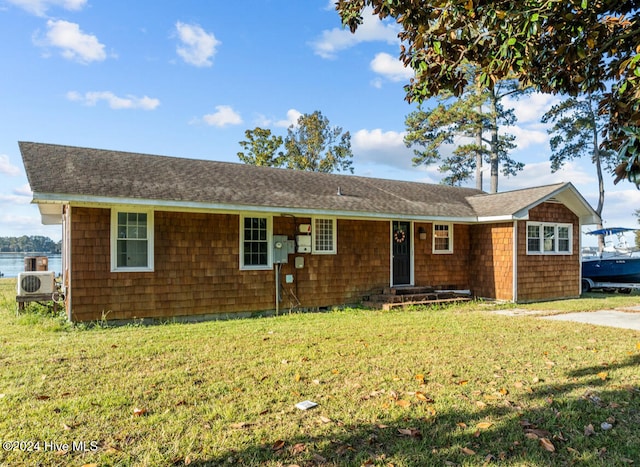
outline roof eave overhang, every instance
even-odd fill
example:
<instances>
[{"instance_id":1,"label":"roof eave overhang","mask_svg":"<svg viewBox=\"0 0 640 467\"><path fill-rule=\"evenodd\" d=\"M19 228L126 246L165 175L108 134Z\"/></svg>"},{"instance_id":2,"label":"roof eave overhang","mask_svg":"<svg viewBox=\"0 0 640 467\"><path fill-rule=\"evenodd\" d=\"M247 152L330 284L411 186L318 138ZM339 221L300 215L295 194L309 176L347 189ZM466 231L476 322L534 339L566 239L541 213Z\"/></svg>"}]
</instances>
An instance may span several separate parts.
<instances>
[{"instance_id":1,"label":"roof eave overhang","mask_svg":"<svg viewBox=\"0 0 640 467\"><path fill-rule=\"evenodd\" d=\"M434 221L443 222L474 223L478 222L478 218L474 216L419 215L407 213L354 211L283 206L271 206L213 203L185 201L161 200L134 198L104 197L57 194L34 194L33 202L39 206L43 223L58 224L62 222L62 205L94 207L119 206L135 206L174 211L186 211L224 213L235 212L251 213L252 212L269 214L296 215L301 217L322 216L357 219L400 220L432 222Z\"/></svg>"},{"instance_id":2,"label":"roof eave overhang","mask_svg":"<svg viewBox=\"0 0 640 467\"><path fill-rule=\"evenodd\" d=\"M514 214L514 219L523 220L527 220L529 211L542 203L552 200L556 200L562 203L578 217L581 225L596 224L600 222L600 218L591 206L571 183L565 183L552 192L541 198L535 202L523 208Z\"/></svg>"}]
</instances>

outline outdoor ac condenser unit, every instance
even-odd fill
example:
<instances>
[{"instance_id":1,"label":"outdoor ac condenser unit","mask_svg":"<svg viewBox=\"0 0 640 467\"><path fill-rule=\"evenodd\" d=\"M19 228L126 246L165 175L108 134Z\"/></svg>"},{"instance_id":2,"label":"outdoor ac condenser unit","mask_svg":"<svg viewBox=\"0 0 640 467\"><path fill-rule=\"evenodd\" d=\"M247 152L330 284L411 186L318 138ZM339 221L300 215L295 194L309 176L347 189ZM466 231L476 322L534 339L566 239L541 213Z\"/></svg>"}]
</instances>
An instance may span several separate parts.
<instances>
[{"instance_id":1,"label":"outdoor ac condenser unit","mask_svg":"<svg viewBox=\"0 0 640 467\"><path fill-rule=\"evenodd\" d=\"M44 294L52 294L55 290L54 271L34 271L19 273L17 284L17 296L24 296Z\"/></svg>"}]
</instances>

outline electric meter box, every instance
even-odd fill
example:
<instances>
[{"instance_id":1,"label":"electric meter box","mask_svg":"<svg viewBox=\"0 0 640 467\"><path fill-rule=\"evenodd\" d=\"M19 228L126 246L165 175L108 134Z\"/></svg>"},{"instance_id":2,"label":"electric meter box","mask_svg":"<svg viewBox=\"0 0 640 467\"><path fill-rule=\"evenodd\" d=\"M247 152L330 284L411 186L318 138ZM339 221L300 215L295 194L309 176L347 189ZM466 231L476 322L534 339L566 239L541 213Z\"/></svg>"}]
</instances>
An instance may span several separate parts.
<instances>
[{"instance_id":1,"label":"electric meter box","mask_svg":"<svg viewBox=\"0 0 640 467\"><path fill-rule=\"evenodd\" d=\"M287 235L273 235L273 263L278 264L289 263L289 256L291 253L295 253L296 246L296 242L292 240L287 239Z\"/></svg>"},{"instance_id":2,"label":"electric meter box","mask_svg":"<svg viewBox=\"0 0 640 467\"><path fill-rule=\"evenodd\" d=\"M288 240L287 236L277 235L273 235L273 264L279 264L288 263L288 258L290 245L290 241Z\"/></svg>"}]
</instances>

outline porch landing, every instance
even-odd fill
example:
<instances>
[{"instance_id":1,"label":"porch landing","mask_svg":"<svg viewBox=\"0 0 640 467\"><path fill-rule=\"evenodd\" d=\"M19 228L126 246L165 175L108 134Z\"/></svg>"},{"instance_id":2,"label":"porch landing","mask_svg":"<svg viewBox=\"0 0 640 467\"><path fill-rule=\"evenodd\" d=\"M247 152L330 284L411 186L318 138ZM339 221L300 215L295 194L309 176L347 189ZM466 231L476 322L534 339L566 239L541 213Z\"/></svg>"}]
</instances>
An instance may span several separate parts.
<instances>
[{"instance_id":1,"label":"porch landing","mask_svg":"<svg viewBox=\"0 0 640 467\"><path fill-rule=\"evenodd\" d=\"M472 298L470 291L450 290L441 290L430 287L401 286L403 287L388 287L378 293L374 293L365 298L363 301L364 306L376 309L381 309L387 311L393 308L414 305L426 305L446 303L470 301Z\"/></svg>"}]
</instances>

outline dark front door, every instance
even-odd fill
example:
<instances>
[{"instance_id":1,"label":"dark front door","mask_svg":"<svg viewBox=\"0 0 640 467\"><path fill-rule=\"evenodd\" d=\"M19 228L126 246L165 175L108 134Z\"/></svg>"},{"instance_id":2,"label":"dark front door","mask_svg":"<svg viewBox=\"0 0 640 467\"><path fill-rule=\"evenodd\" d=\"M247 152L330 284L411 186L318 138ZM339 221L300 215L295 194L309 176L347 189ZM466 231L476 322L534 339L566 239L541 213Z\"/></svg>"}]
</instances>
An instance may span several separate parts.
<instances>
[{"instance_id":1,"label":"dark front door","mask_svg":"<svg viewBox=\"0 0 640 467\"><path fill-rule=\"evenodd\" d=\"M393 285L409 285L411 281L411 233L410 222L393 221L392 226L393 280Z\"/></svg>"}]
</instances>

